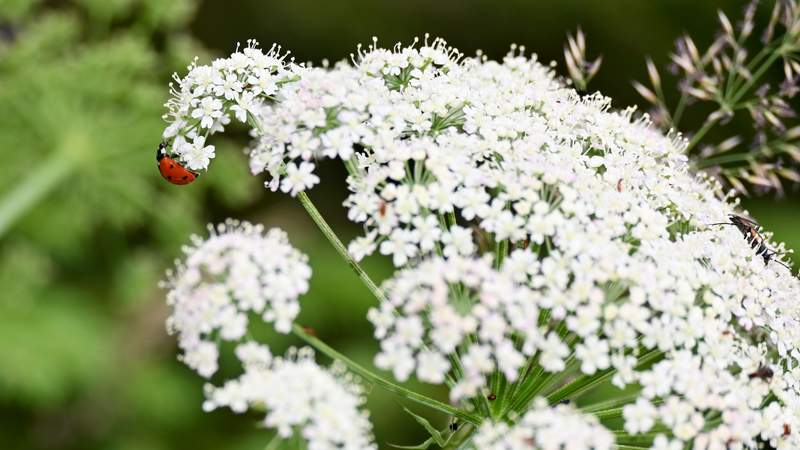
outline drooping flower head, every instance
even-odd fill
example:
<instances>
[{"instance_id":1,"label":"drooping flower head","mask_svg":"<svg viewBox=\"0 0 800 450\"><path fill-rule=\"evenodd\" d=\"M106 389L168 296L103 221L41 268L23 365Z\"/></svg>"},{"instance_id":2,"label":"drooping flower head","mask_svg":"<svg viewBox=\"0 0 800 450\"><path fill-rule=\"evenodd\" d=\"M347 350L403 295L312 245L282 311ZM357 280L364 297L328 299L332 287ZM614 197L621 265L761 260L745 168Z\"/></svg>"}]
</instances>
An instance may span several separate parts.
<instances>
[{"instance_id":1,"label":"drooping flower head","mask_svg":"<svg viewBox=\"0 0 800 450\"><path fill-rule=\"evenodd\" d=\"M172 308L172 314L168 320L168 330L178 335L178 343L183 352L182 360L204 377L209 377L217 371L218 349L216 340L238 341L244 337L248 328L249 315L253 314L272 324L278 332L288 333L299 310L298 297L307 291L311 270L307 263L307 257L290 245L286 233L278 229L264 230L263 226L229 221L214 227L209 227L210 235L206 240L198 236L192 236L193 245L185 248L186 257L169 276L165 286L169 289L167 300Z\"/></svg>"},{"instance_id":2,"label":"drooping flower head","mask_svg":"<svg viewBox=\"0 0 800 450\"><path fill-rule=\"evenodd\" d=\"M185 77L173 76L175 82L170 85L172 97L165 105L169 111L163 116L170 124L163 133L163 138L169 140L169 152L176 155L192 170L205 170L215 155L215 146L206 144L206 138L211 134L224 130L224 126L230 123L232 118L243 123L250 121L263 103L271 99L281 85L295 79L295 74L303 68L287 60L288 53L282 53L280 46L274 45L266 53L260 49L255 41L248 41L247 46L233 53L230 57L217 59L210 65L197 65L196 61L187 67L188 73Z\"/></svg>"}]
</instances>

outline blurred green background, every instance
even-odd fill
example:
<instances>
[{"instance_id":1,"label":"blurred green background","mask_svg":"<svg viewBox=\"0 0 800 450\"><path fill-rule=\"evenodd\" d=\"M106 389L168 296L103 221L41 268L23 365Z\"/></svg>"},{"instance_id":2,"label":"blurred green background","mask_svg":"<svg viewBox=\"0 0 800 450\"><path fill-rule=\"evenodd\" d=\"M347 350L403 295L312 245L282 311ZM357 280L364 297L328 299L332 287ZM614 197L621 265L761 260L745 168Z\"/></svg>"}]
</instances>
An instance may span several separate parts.
<instances>
[{"instance_id":1,"label":"blurred green background","mask_svg":"<svg viewBox=\"0 0 800 450\"><path fill-rule=\"evenodd\" d=\"M293 243L309 254L315 271L311 293L302 299L301 323L314 327L320 337L366 364L376 348L364 314L372 303L368 293L333 252L298 205L288 197L264 191L259 180L250 176L241 149L248 138L242 129L215 139L219 149L211 171L189 187L174 187L159 179L153 154L164 125L160 118L171 72L182 72L196 54L205 63L211 56L229 54L237 42L256 37L265 46L278 41L301 61L339 60L376 34L386 46L431 32L470 54L479 48L497 59L514 43L523 44L546 61L560 58L566 33L581 25L588 35L589 55L604 54L603 68L591 87L611 96L618 107L639 102L629 81L645 78L644 57L648 55L665 65L674 39L685 31L706 44L717 30L715 10L721 7L736 18L743 2L680 0L547 0L466 1L382 0L320 1L0 0L0 351L0 449L262 449L271 435L256 425L258 416L238 417L226 411L201 413L203 381L176 361L174 340L165 334L166 305L157 284L191 233L204 233L204 225L230 216L288 228ZM753 198L745 202L756 218L792 248L800 248L800 201L792 189L785 199ZM422 432L389 395L373 390L368 403L380 445L419 442ZM359 231L347 223L341 203L346 194L339 166L323 163L323 184L310 195L345 241ZM385 260L368 259L367 268L379 280L390 272ZM299 342L278 338L270 344L278 349ZM441 425L448 419L432 416Z\"/></svg>"}]
</instances>

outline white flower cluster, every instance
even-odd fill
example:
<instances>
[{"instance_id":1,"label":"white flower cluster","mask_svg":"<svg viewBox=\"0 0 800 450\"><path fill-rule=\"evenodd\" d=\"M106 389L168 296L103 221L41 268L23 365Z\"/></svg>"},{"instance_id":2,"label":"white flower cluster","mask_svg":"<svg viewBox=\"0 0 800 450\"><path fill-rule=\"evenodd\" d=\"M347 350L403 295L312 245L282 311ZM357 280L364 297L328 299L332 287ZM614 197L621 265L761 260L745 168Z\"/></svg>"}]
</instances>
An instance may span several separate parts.
<instances>
[{"instance_id":1,"label":"white flower cluster","mask_svg":"<svg viewBox=\"0 0 800 450\"><path fill-rule=\"evenodd\" d=\"M267 347L250 342L238 345L236 352L246 371L237 379L228 381L220 388L207 385L204 409L210 411L219 407L227 407L238 413L242 413L253 407L266 410L267 414L263 422L266 427L276 429L280 437L288 438L297 433L307 441L309 450L374 450L378 448L372 443L371 426L366 413L359 410L364 401L361 387L340 370L322 368L314 362L312 349L304 348L284 358L273 358Z\"/></svg>"},{"instance_id":2,"label":"white flower cluster","mask_svg":"<svg viewBox=\"0 0 800 450\"><path fill-rule=\"evenodd\" d=\"M167 322L169 331L178 335L178 344L183 352L182 360L206 379L218 370L219 351L216 340L238 341L246 335L248 324L248 314L259 314L263 320L273 323L277 332L288 333L299 310L298 297L307 291L311 272L306 256L290 245L285 231L274 229L264 232L263 226L229 221L215 227L209 227L210 235L206 240L193 235L193 245L185 249L186 257L184 262L178 264L174 273L170 273L165 284L169 289L167 300L173 311Z\"/></svg>"},{"instance_id":3,"label":"white flower cluster","mask_svg":"<svg viewBox=\"0 0 800 450\"><path fill-rule=\"evenodd\" d=\"M418 379L433 383L442 383L452 368L450 361L460 355L460 369L463 374L449 394L454 401L476 396L486 382L486 376L499 369L509 382L515 381L521 366L539 350L551 371L562 369L569 348L551 333L548 337L539 336L537 294L531 289L515 282L510 271L499 272L493 269L491 260L486 257L478 259L454 257L450 259L436 258L424 261L414 268L399 272L386 287L388 301L369 311L368 318L376 327L376 337L381 339L381 351L375 359L377 367L392 370L396 378L404 382L415 369ZM514 336L526 338L515 346ZM459 286L457 293L451 292L450 286Z\"/></svg>"},{"instance_id":4,"label":"white flower cluster","mask_svg":"<svg viewBox=\"0 0 800 450\"><path fill-rule=\"evenodd\" d=\"M290 352L286 358L274 358L268 347L251 341L243 341L248 329L248 316L259 315L264 321L272 323L278 332L288 333L299 310L298 297L307 291L311 272L306 256L290 245L286 233L278 229L264 230L263 226L244 222L228 221L215 227L209 227L210 235L206 240L193 235L193 245L185 249L186 257L167 278L168 302L174 310L168 320L168 329L177 334L183 361L206 379L217 372L219 355L218 340L238 342L235 353L245 369L243 374L219 387L207 385L204 409L208 411L225 406L240 414L252 407L268 410L263 425L277 430L280 439L298 435L306 441L310 450L369 450L377 448L372 444L371 427L366 414L359 409L364 400L360 387L340 369L324 369L315 363L311 349Z\"/></svg>"},{"instance_id":5,"label":"white flower cluster","mask_svg":"<svg viewBox=\"0 0 800 450\"><path fill-rule=\"evenodd\" d=\"M321 68L290 66L291 82L282 84L252 112L257 139L251 150L251 170L270 173L269 186L294 195L317 184L313 161L319 158L340 158L349 172L348 218L364 226L365 234L350 244L350 252L358 259L378 251L403 269L385 285L390 301L369 313L382 347L375 363L392 370L401 381L415 372L419 379L436 383L451 381L453 399L466 399L481 392L489 373L499 370L508 382L524 379L530 367L561 376L607 376L620 388L642 387L638 399L623 408L624 432L654 437L651 448L748 449L763 441L778 449L800 448L800 281L779 264L765 264L734 226L706 226L736 213L737 202L721 192L718 184L692 174L683 153L685 142L656 133L646 120L632 120L633 111L611 112L609 99L596 95L582 97L558 80L550 69L514 50L499 63L480 56L465 59L438 39L418 47L360 50L354 61ZM241 77L254 66L247 62ZM533 399L516 398L528 406Z\"/></svg>"},{"instance_id":6,"label":"white flower cluster","mask_svg":"<svg viewBox=\"0 0 800 450\"><path fill-rule=\"evenodd\" d=\"M215 155L214 145L206 145L206 140L209 135L222 130L230 122L232 116L242 123L247 122L259 109L262 102L271 98L277 91L280 85L294 79L293 71L299 67L285 61L287 53L281 53L280 47L274 46L266 53L259 49L254 41L248 41L247 47L233 53L230 57L216 60L210 65L197 66L196 61L187 68L188 73L183 79L174 74L175 84L170 84L172 97L165 105L169 112L163 117L171 123L163 133L164 139L171 140L170 152L182 160L190 170L205 170Z\"/></svg>"},{"instance_id":7,"label":"white flower cluster","mask_svg":"<svg viewBox=\"0 0 800 450\"><path fill-rule=\"evenodd\" d=\"M546 399L537 398L530 409L512 426L502 422L498 423L487 422L480 426L473 440L475 450L609 450L615 447L613 434L601 425L595 416L584 414L578 411L571 405L560 405L548 406Z\"/></svg>"}]
</instances>

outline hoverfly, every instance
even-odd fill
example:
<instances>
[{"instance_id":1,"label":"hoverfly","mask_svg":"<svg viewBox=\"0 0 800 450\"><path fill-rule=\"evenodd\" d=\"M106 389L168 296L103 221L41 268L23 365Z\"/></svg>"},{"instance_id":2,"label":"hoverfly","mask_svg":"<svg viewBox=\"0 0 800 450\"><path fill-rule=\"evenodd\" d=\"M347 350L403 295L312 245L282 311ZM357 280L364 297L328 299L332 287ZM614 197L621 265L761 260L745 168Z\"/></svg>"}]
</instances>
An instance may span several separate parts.
<instances>
[{"instance_id":1,"label":"hoverfly","mask_svg":"<svg viewBox=\"0 0 800 450\"><path fill-rule=\"evenodd\" d=\"M765 239L760 233L761 226L753 220L734 214L728 214L729 222L715 223L709 225L731 225L736 227L742 234L745 239L756 252L756 256L761 256L764 260L766 266L770 261L774 261L790 270L789 266L778 259L773 258L784 254L771 249L765 244Z\"/></svg>"}]
</instances>

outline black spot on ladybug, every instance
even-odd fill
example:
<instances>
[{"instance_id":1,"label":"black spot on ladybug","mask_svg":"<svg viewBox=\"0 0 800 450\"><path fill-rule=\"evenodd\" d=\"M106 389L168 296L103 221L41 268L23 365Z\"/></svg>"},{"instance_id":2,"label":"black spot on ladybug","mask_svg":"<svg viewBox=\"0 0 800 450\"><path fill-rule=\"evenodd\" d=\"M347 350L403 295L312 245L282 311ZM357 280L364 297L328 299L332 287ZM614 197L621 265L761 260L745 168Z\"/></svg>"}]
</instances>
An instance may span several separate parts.
<instances>
[{"instance_id":1,"label":"black spot on ladybug","mask_svg":"<svg viewBox=\"0 0 800 450\"><path fill-rule=\"evenodd\" d=\"M175 165L174 167L174 164L170 164L170 169L174 169Z\"/></svg>"},{"instance_id":2,"label":"black spot on ladybug","mask_svg":"<svg viewBox=\"0 0 800 450\"><path fill-rule=\"evenodd\" d=\"M172 180L172 176L171 175L167 175L167 179L170 180Z\"/></svg>"},{"instance_id":3,"label":"black spot on ladybug","mask_svg":"<svg viewBox=\"0 0 800 450\"><path fill-rule=\"evenodd\" d=\"M188 176L184 175L182 178L182 180L187 180L188 178Z\"/></svg>"}]
</instances>

